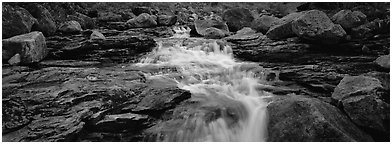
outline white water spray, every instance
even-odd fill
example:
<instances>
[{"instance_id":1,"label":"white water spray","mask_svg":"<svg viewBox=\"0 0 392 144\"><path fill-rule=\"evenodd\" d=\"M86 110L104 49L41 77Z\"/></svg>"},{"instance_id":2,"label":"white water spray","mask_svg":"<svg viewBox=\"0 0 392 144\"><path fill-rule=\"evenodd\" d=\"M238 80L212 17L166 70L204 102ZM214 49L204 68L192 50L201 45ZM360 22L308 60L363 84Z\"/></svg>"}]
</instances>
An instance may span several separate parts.
<instances>
[{"instance_id":1,"label":"white water spray","mask_svg":"<svg viewBox=\"0 0 392 144\"><path fill-rule=\"evenodd\" d=\"M150 65L175 67L181 75L181 78L173 78L178 84L179 88L189 90L192 94L192 99L202 99L207 103L214 103L228 106L230 109L227 110L230 116L222 116L212 121L207 122L202 116L196 116L188 118L185 125L179 127L177 132L165 135L161 141L266 141L267 135L267 113L266 109L267 103L262 100L269 95L267 93L259 92L255 89L259 84L260 79L255 78L254 73L241 70L241 66L247 63L236 62L233 57L231 47L218 45L216 41L207 41L195 46L183 46L180 39L173 44L166 45L165 43L170 43L165 40L158 42L157 48L138 63L139 66ZM169 76L162 74L157 76ZM239 118L233 120L233 117Z\"/></svg>"}]
</instances>

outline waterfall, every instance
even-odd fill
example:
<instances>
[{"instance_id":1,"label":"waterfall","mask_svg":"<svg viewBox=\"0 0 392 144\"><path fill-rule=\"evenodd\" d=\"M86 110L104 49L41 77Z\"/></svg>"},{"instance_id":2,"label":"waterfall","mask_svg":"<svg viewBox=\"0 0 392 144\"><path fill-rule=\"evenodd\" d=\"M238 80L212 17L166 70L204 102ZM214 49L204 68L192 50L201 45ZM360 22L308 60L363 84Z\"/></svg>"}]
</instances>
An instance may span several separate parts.
<instances>
[{"instance_id":1,"label":"waterfall","mask_svg":"<svg viewBox=\"0 0 392 144\"><path fill-rule=\"evenodd\" d=\"M163 39L158 42L158 46L149 54L141 60L137 65L141 66L145 65L168 66L176 68L181 77L172 77L162 74L152 76L163 76L170 77L178 83L178 87L182 89L189 90L192 94L192 99L197 99L202 102L214 104L218 106L223 105L229 106L225 112L217 118L211 121L206 121L203 115L190 117L186 121L184 125L178 127L178 131L165 135L157 141L266 141L267 135L267 126L268 120L266 107L267 103L262 99L271 95L267 93L258 91L256 89L260 82L260 78L256 78L254 73L241 69L242 65L250 63L236 61L233 56L230 46L225 46L219 45L215 40L207 40L197 45L192 46L183 44L183 37L180 38Z\"/></svg>"}]
</instances>

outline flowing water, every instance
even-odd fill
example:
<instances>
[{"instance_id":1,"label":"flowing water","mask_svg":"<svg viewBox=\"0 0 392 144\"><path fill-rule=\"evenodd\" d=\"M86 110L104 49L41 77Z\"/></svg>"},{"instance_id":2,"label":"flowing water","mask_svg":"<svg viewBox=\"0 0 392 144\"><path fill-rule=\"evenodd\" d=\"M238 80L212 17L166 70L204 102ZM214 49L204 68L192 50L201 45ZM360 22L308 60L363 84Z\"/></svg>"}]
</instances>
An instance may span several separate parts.
<instances>
[{"instance_id":1,"label":"flowing water","mask_svg":"<svg viewBox=\"0 0 392 144\"><path fill-rule=\"evenodd\" d=\"M191 46L190 45L184 46L180 38L172 43L165 40L161 40L156 48L148 55L140 61L137 65L141 66L150 65L175 67L177 72L182 76L178 77L171 77L170 74L156 74L149 77L165 77L173 79L178 83L178 87L182 89L189 90L192 94L192 99L197 99L205 103L210 103L226 110L226 112L220 115L215 119L206 121L205 116L197 116L189 117L184 125L178 126L178 130L172 133L166 134L157 141L266 141L267 135L267 126L268 120L266 107L267 103L262 99L271 95L269 93L257 91L257 86L260 85L260 77L256 78L254 72L244 70L243 65L253 65L246 62L240 62L235 60L230 47L220 45L215 41L210 41Z\"/></svg>"}]
</instances>

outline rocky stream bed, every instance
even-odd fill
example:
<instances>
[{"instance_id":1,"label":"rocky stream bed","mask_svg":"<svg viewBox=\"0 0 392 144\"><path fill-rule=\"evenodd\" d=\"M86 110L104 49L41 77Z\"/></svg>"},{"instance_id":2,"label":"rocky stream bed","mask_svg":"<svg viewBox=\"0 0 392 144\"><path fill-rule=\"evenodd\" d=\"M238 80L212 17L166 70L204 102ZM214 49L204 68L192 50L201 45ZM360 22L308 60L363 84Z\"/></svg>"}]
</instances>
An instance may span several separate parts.
<instances>
[{"instance_id":1,"label":"rocky stream bed","mask_svg":"<svg viewBox=\"0 0 392 144\"><path fill-rule=\"evenodd\" d=\"M265 98L268 121L266 125L266 141L316 141L320 142L343 141L390 141L390 82L389 53L390 49L389 10L386 15L362 12L363 8L356 11L335 9L333 13L311 4L301 4L297 11L284 16L278 16L266 13L258 13L255 17L252 11L242 8L227 9L223 14L210 14L203 17L200 13L187 14L187 19L183 19L184 11L171 15L162 13L150 7L134 7L131 11L113 12L100 12L92 11L78 12L72 15L62 16L61 10L74 9L78 10L78 4L68 4L68 8L59 4L37 3L3 4L2 91L2 142L29 141L42 142L57 141L190 141L172 133L178 133L180 129L197 129L189 125L190 119L196 115L201 117L201 121L209 123L222 119L229 125L235 125L242 120L242 112L237 109L244 104L229 100L223 103L207 102L200 100L196 94L179 86L178 80L187 79L178 66L146 65L138 65L142 59L147 57L161 46L172 47L178 46L190 48L201 46L206 54L216 48L231 54L236 62L247 62L238 66L239 71L252 73L260 84L256 89L260 93L271 95ZM169 75L164 78L156 75Z\"/></svg>"}]
</instances>

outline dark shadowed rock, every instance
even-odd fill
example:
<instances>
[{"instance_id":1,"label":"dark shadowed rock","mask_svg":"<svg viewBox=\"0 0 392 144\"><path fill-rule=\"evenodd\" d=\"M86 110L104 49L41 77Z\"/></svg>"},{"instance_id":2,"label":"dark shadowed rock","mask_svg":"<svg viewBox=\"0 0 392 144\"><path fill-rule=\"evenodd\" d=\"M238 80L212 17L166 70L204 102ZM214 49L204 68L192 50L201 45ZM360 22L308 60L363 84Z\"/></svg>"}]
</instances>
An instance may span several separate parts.
<instances>
[{"instance_id":1,"label":"dark shadowed rock","mask_svg":"<svg viewBox=\"0 0 392 144\"><path fill-rule=\"evenodd\" d=\"M389 105L387 99L389 100L389 90L386 89L378 79L372 77L360 75L361 76L347 76L343 78L339 84L335 89L334 93L332 94L332 98L338 102L343 108L353 122L359 126L368 128L374 130L384 132L389 132Z\"/></svg>"},{"instance_id":2,"label":"dark shadowed rock","mask_svg":"<svg viewBox=\"0 0 392 144\"><path fill-rule=\"evenodd\" d=\"M251 13L248 9L244 8L233 8L235 9L230 9L225 11L222 16L222 17L227 23L228 27L230 31L237 31L243 28L244 27L249 27L254 19Z\"/></svg>"},{"instance_id":3,"label":"dark shadowed rock","mask_svg":"<svg viewBox=\"0 0 392 144\"><path fill-rule=\"evenodd\" d=\"M157 21L158 25L168 26L173 25L177 22L177 16L163 15L158 15L157 17Z\"/></svg>"},{"instance_id":4,"label":"dark shadowed rock","mask_svg":"<svg viewBox=\"0 0 392 144\"><path fill-rule=\"evenodd\" d=\"M385 55L381 56L374 61L380 66L384 68L389 69L390 67L390 55Z\"/></svg>"},{"instance_id":5,"label":"dark shadowed rock","mask_svg":"<svg viewBox=\"0 0 392 144\"><path fill-rule=\"evenodd\" d=\"M297 17L292 23L292 29L295 34L304 39L312 41L319 42L326 44L335 44L339 42L344 39L345 39L346 33L343 28L339 25L333 23L324 12L316 10L312 10L310 11L304 12L301 16Z\"/></svg>"},{"instance_id":6,"label":"dark shadowed rock","mask_svg":"<svg viewBox=\"0 0 392 144\"><path fill-rule=\"evenodd\" d=\"M273 24L276 21L280 19L273 16L264 15L260 17L258 17L252 22L251 27L257 31L266 34L267 32Z\"/></svg>"},{"instance_id":7,"label":"dark shadowed rock","mask_svg":"<svg viewBox=\"0 0 392 144\"><path fill-rule=\"evenodd\" d=\"M12 55L19 53L21 57L21 63L26 64L38 62L42 60L42 59L46 57L48 51L46 45L45 38L41 32L32 32L27 34L15 36L8 39L3 39L2 43L3 45L3 50Z\"/></svg>"},{"instance_id":8,"label":"dark shadowed rock","mask_svg":"<svg viewBox=\"0 0 392 144\"><path fill-rule=\"evenodd\" d=\"M381 19L375 19L375 20L357 27L351 29L351 34L353 38L368 38L374 36L378 34L388 34L389 36L390 30L390 20L388 19L379 20Z\"/></svg>"},{"instance_id":9,"label":"dark shadowed rock","mask_svg":"<svg viewBox=\"0 0 392 144\"><path fill-rule=\"evenodd\" d=\"M79 23L79 22L72 20L74 21L69 21L65 22L59 27L58 31L60 31L64 33L72 34L76 34L81 32L82 30L82 28L80 24Z\"/></svg>"},{"instance_id":10,"label":"dark shadowed rock","mask_svg":"<svg viewBox=\"0 0 392 144\"><path fill-rule=\"evenodd\" d=\"M132 9L132 12L137 16L138 16L143 13L146 13L151 15L152 14L151 9L150 7L136 7Z\"/></svg>"},{"instance_id":11,"label":"dark shadowed rock","mask_svg":"<svg viewBox=\"0 0 392 144\"><path fill-rule=\"evenodd\" d=\"M359 11L343 10L340 11L334 15L333 15L331 19L335 24L339 24L347 31L351 30L351 28L357 27L361 25L366 23L367 22L366 15Z\"/></svg>"},{"instance_id":12,"label":"dark shadowed rock","mask_svg":"<svg viewBox=\"0 0 392 144\"><path fill-rule=\"evenodd\" d=\"M293 20L302 15L302 13L292 13L274 22L267 32L266 35L269 39L276 40L291 37L295 36L295 34L292 29L292 24Z\"/></svg>"},{"instance_id":13,"label":"dark shadowed rock","mask_svg":"<svg viewBox=\"0 0 392 144\"><path fill-rule=\"evenodd\" d=\"M24 5L24 7L25 9L30 12L31 15L36 18L38 22L32 26L32 31L40 31L46 36L50 36L54 34L57 28L53 18L49 11L44 7L42 5L33 3L28 3L30 4Z\"/></svg>"},{"instance_id":14,"label":"dark shadowed rock","mask_svg":"<svg viewBox=\"0 0 392 144\"><path fill-rule=\"evenodd\" d=\"M372 141L371 137L362 131L350 121L351 120L335 107L314 98L307 98L303 96L286 96L282 97L274 98L267 107L269 116L268 133L268 141L314 141L321 142L326 141L330 142L335 141L335 142L350 141Z\"/></svg>"},{"instance_id":15,"label":"dark shadowed rock","mask_svg":"<svg viewBox=\"0 0 392 144\"><path fill-rule=\"evenodd\" d=\"M37 23L37 19L34 18L28 11L23 8L17 6L13 7L5 3L2 7L2 35L3 39L12 37L13 36L24 34L30 32L33 25L33 24Z\"/></svg>"},{"instance_id":16,"label":"dark shadowed rock","mask_svg":"<svg viewBox=\"0 0 392 144\"><path fill-rule=\"evenodd\" d=\"M141 14L135 18L129 20L125 23L127 24L129 28L149 27L153 27L157 25L156 18L155 16L147 14L148 13L143 13Z\"/></svg>"}]
</instances>

